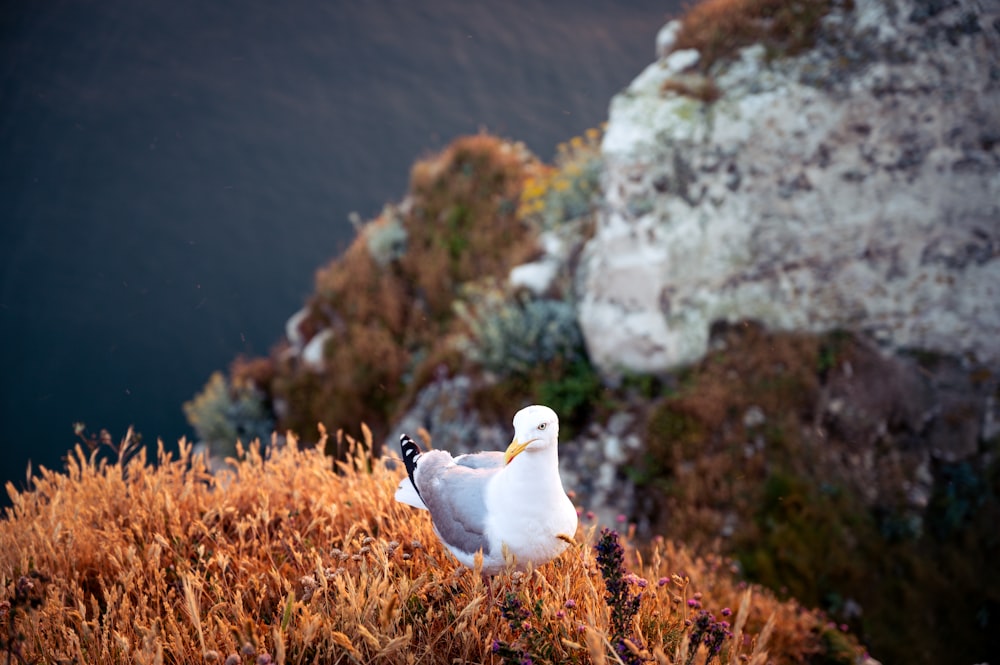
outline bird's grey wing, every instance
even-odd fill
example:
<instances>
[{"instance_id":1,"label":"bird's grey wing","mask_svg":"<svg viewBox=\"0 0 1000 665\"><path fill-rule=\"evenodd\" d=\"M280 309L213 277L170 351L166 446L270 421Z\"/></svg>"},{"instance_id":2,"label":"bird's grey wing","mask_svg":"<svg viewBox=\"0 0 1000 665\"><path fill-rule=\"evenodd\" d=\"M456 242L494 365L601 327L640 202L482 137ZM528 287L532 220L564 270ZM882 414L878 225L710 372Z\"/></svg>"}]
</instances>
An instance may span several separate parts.
<instances>
[{"instance_id":1,"label":"bird's grey wing","mask_svg":"<svg viewBox=\"0 0 1000 665\"><path fill-rule=\"evenodd\" d=\"M474 468L459 464L453 464L451 459L435 458L420 461L418 481L420 494L431 515L433 523L440 537L447 545L471 555L480 550L486 555L490 554L490 545L486 533L486 511L485 494L487 482L500 468Z\"/></svg>"},{"instance_id":2,"label":"bird's grey wing","mask_svg":"<svg viewBox=\"0 0 1000 665\"><path fill-rule=\"evenodd\" d=\"M504 453L497 451L490 451L463 455L454 458L455 463L459 465L474 469L489 469L500 468L504 466Z\"/></svg>"}]
</instances>

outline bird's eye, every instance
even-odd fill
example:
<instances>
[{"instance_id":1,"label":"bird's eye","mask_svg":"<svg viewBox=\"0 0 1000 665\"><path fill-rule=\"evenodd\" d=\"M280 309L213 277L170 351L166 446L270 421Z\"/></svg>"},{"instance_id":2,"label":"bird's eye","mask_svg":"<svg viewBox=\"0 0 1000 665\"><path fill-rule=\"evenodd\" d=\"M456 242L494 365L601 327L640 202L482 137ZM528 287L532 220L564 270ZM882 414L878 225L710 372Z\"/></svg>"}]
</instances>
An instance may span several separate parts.
<instances>
[{"instance_id":1,"label":"bird's eye","mask_svg":"<svg viewBox=\"0 0 1000 665\"><path fill-rule=\"evenodd\" d=\"M547 425L547 423L541 423L538 427L539 430L543 430L546 429Z\"/></svg>"}]
</instances>

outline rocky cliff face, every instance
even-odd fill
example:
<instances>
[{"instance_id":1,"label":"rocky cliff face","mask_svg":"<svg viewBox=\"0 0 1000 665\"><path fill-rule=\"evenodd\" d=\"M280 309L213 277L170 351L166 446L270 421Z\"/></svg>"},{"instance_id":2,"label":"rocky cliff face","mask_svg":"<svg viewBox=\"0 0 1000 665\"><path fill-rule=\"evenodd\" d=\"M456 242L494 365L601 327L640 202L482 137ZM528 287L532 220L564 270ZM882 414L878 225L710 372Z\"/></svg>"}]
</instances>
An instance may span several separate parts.
<instances>
[{"instance_id":1,"label":"rocky cliff face","mask_svg":"<svg viewBox=\"0 0 1000 665\"><path fill-rule=\"evenodd\" d=\"M230 431L249 431L243 415L257 413L253 398L272 408L279 427L309 435L320 421L331 431L366 421L378 442L426 429L436 446L458 453L506 446L513 411L533 401L550 405L562 418L560 471L588 523L635 522L639 536L657 533L734 557L749 578L789 592L859 630L892 663L980 662L991 652L1000 595L996 525L1000 517L1000 152L1000 3L992 0L706 0L660 32L657 60L613 101L604 140L596 129L562 146L553 166L540 164L520 147L487 136L468 137L415 166L407 198L364 226L347 252L318 273L316 293L288 325L288 342L260 361L234 363L230 384L212 385L198 401L201 422L232 421ZM705 32L693 39L691 22L700 15Z\"/></svg>"},{"instance_id":2,"label":"rocky cliff face","mask_svg":"<svg viewBox=\"0 0 1000 665\"><path fill-rule=\"evenodd\" d=\"M760 44L704 68L699 51L673 48L681 25L667 25L657 42L661 56L613 100L603 145L605 201L577 275L581 295L580 323L592 361L606 374L665 370L694 361L705 354L712 322L751 318L777 330L822 331L845 328L869 334L889 348L917 348L971 356L988 363L1000 361L1000 74L1000 3L971 1L857 0L850 9L836 9L823 19L815 46L796 56L775 58Z\"/></svg>"}]
</instances>

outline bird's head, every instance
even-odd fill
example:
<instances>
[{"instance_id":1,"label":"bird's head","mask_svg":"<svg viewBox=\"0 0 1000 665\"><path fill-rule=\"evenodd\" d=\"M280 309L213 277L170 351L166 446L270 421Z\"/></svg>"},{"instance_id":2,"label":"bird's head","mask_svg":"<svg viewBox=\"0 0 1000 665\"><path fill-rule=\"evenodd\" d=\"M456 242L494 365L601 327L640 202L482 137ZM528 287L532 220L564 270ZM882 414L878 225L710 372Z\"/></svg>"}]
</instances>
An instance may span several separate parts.
<instances>
[{"instance_id":1,"label":"bird's head","mask_svg":"<svg viewBox=\"0 0 1000 665\"><path fill-rule=\"evenodd\" d=\"M505 453L505 464L509 464L516 456L523 452L537 452L557 446L559 424L557 415L552 409L541 405L533 405L516 412L513 421L515 436Z\"/></svg>"}]
</instances>

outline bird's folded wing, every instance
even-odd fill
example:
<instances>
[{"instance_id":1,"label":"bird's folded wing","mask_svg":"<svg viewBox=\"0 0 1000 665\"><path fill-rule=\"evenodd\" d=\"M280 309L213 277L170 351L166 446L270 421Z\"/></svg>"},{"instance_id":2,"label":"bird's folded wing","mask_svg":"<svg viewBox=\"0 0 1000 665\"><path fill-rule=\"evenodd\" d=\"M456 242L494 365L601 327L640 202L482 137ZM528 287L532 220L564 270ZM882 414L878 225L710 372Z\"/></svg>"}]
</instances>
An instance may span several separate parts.
<instances>
[{"instance_id":1,"label":"bird's folded wing","mask_svg":"<svg viewBox=\"0 0 1000 665\"><path fill-rule=\"evenodd\" d=\"M485 554L490 554L490 545L486 530L486 488L490 479L502 467L473 468L460 464L453 463L451 459L437 459L426 455L420 460L418 480L421 497L431 514L432 520L442 540L451 547L471 555L480 550Z\"/></svg>"},{"instance_id":2,"label":"bird's folded wing","mask_svg":"<svg viewBox=\"0 0 1000 665\"><path fill-rule=\"evenodd\" d=\"M488 451L462 455L454 458L455 463L459 465L474 469L494 469L504 467L504 453L497 451Z\"/></svg>"}]
</instances>

